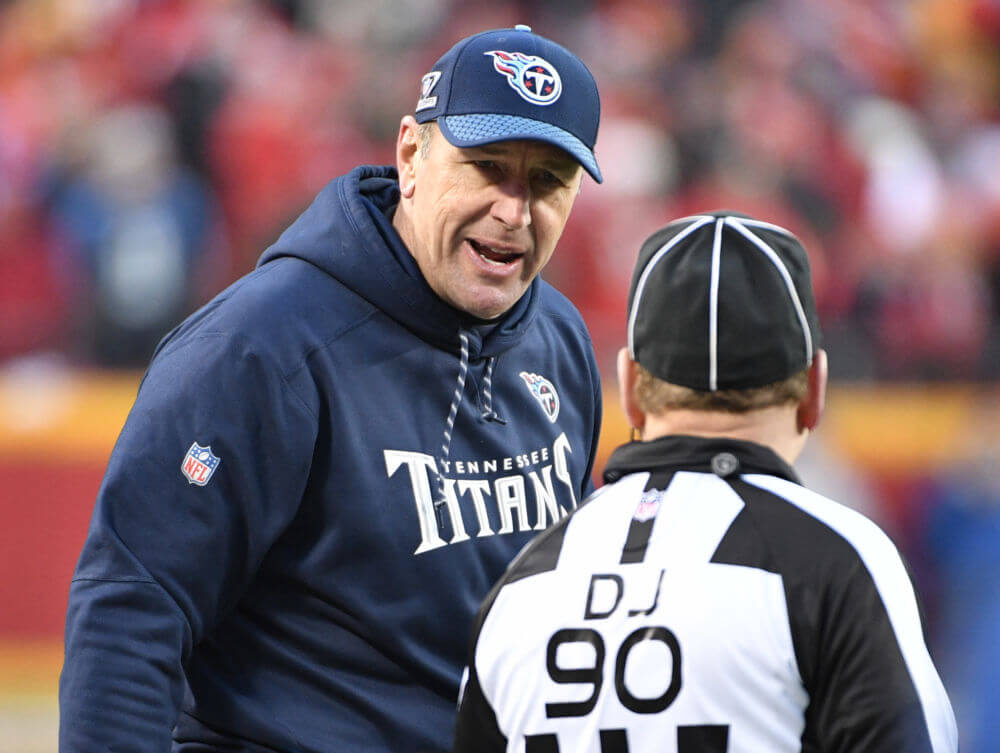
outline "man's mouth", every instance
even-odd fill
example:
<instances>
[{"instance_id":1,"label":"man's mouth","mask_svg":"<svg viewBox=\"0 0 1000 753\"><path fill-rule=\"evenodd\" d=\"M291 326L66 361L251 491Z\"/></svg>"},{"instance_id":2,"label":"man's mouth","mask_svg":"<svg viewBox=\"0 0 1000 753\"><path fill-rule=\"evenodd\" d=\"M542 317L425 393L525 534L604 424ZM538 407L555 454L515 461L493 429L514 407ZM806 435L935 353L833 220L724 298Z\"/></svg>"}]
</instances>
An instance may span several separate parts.
<instances>
[{"instance_id":1,"label":"man's mouth","mask_svg":"<svg viewBox=\"0 0 1000 753\"><path fill-rule=\"evenodd\" d=\"M476 253L489 264L501 267L508 265L522 258L523 253L500 251L483 243L468 238L469 244Z\"/></svg>"}]
</instances>

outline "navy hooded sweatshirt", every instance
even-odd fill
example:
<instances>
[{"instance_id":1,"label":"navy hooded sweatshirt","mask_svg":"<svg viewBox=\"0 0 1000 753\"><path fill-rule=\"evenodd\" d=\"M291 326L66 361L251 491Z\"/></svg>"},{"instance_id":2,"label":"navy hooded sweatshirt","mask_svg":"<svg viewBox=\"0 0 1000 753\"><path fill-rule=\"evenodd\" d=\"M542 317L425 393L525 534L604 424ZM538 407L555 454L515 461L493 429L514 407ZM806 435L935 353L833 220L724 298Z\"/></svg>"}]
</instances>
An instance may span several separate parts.
<instances>
[{"instance_id":1,"label":"navy hooded sweatshirt","mask_svg":"<svg viewBox=\"0 0 1000 753\"><path fill-rule=\"evenodd\" d=\"M159 345L109 462L70 592L60 700L60 745L63 753L95 751L393 751L443 751L450 747L458 689L474 612L507 563L536 532L573 509L589 490L601 416L599 378L590 341L579 314L564 297L539 278L496 326L482 327L441 301L428 286L389 220L399 194L393 168L364 166L330 183L261 259L258 266L177 327Z\"/></svg>"}]
</instances>

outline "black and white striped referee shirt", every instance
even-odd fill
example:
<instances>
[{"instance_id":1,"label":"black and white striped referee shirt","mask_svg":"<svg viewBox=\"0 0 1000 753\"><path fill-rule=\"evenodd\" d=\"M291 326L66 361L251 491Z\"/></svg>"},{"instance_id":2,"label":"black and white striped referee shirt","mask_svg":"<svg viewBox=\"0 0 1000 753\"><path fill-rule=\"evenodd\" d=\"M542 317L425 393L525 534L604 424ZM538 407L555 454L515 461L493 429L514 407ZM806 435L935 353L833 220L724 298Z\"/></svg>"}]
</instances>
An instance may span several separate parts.
<instances>
[{"instance_id":1,"label":"black and white striped referee shirt","mask_svg":"<svg viewBox=\"0 0 1000 753\"><path fill-rule=\"evenodd\" d=\"M620 447L609 460L605 486L572 514L540 535L520 554L484 602L477 621L456 731L455 753L504 751L531 753L783 753L792 751L854 753L956 753L958 737L952 708L927 649L913 586L893 542L867 517L802 487L791 467L768 448L748 442L676 436Z\"/></svg>"}]
</instances>

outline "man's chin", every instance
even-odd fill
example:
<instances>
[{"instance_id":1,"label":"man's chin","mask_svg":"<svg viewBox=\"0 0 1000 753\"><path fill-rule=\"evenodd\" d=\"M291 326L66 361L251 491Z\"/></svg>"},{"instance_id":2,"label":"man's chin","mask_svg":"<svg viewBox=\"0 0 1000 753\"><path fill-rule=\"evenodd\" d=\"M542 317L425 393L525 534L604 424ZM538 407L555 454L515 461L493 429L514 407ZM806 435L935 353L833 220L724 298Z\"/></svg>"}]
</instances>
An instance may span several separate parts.
<instances>
[{"instance_id":1,"label":"man's chin","mask_svg":"<svg viewBox=\"0 0 1000 753\"><path fill-rule=\"evenodd\" d=\"M489 288L480 292L472 291L456 306L471 316L484 321L492 321L502 316L516 303L524 291L501 291Z\"/></svg>"}]
</instances>

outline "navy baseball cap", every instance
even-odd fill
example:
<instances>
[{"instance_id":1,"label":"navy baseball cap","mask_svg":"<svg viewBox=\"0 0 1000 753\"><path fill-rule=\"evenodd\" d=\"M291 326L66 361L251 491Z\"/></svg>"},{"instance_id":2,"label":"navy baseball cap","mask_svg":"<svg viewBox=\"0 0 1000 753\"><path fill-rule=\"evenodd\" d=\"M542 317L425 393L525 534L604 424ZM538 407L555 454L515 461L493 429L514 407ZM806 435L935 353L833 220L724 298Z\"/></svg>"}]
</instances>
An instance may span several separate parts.
<instances>
[{"instance_id":1,"label":"navy baseball cap","mask_svg":"<svg viewBox=\"0 0 1000 753\"><path fill-rule=\"evenodd\" d=\"M717 211L679 219L658 230L643 243L633 275L628 300L628 345L631 358L661 380L701 391L756 388L783 380L810 366L821 339L807 253L799 240L785 228L732 211Z\"/></svg>"},{"instance_id":2,"label":"navy baseball cap","mask_svg":"<svg viewBox=\"0 0 1000 753\"><path fill-rule=\"evenodd\" d=\"M471 147L518 139L538 140L555 145L572 155L599 184L603 179L593 152L600 119L600 101L596 83L590 71L579 58L559 44L533 33L529 27L520 25L512 29L489 30L463 39L445 53L422 79L420 98L415 109L415 118L420 123L436 120L445 138L456 147Z\"/></svg>"}]
</instances>

